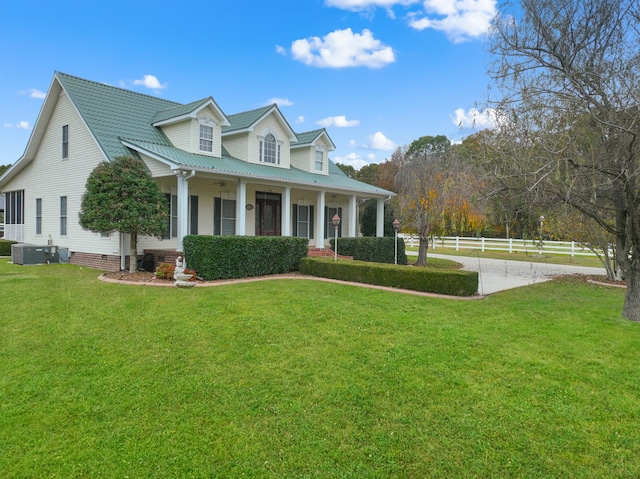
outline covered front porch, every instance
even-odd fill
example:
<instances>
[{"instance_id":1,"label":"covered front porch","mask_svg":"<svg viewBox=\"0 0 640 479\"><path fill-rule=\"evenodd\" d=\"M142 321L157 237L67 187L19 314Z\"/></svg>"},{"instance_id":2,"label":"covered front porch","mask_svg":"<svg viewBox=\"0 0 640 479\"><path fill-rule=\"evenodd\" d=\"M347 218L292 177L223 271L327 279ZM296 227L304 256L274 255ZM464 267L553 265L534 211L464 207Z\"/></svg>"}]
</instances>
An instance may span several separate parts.
<instances>
[{"instance_id":1,"label":"covered front porch","mask_svg":"<svg viewBox=\"0 0 640 479\"><path fill-rule=\"evenodd\" d=\"M182 240L186 235L291 236L308 238L310 247L322 249L328 247L330 239L334 237L335 231L332 219L336 214L341 218L337 233L339 237L356 237L359 233L359 206L364 200L375 198L377 202L376 235L383 236L384 226L384 203L388 196L369 194L365 191L347 191L336 188L325 188L321 186L218 176L209 172L176 169L173 176L156 178L169 203L170 217L164 237L161 241L153 238L144 238L139 246L145 250L166 250L174 247L176 251L182 251Z\"/></svg>"}]
</instances>

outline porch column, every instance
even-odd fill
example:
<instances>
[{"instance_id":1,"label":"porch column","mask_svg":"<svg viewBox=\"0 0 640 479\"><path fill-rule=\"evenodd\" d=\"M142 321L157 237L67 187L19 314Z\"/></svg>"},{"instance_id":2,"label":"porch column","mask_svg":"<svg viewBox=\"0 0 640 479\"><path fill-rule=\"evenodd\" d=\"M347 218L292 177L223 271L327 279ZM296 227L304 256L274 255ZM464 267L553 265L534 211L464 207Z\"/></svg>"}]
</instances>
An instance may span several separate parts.
<instances>
[{"instance_id":1,"label":"porch column","mask_svg":"<svg viewBox=\"0 0 640 479\"><path fill-rule=\"evenodd\" d=\"M377 205L376 228L376 237L384 237L384 199L378 197L377 201Z\"/></svg>"},{"instance_id":2,"label":"porch column","mask_svg":"<svg viewBox=\"0 0 640 479\"><path fill-rule=\"evenodd\" d=\"M177 240L176 251L183 252L183 239L188 233L188 208L189 196L188 181L189 177L187 171L176 171L177 181Z\"/></svg>"},{"instance_id":3,"label":"porch column","mask_svg":"<svg viewBox=\"0 0 640 479\"><path fill-rule=\"evenodd\" d=\"M316 204L317 208L316 215L316 226L315 230L316 242L316 248L324 248L325 224L324 212L325 208L325 191L319 191L317 195L317 200Z\"/></svg>"},{"instance_id":4,"label":"porch column","mask_svg":"<svg viewBox=\"0 0 640 479\"><path fill-rule=\"evenodd\" d=\"M357 205L356 195L352 195L354 196L349 197L349 201L348 208L349 214L348 237L356 237L356 227L358 223L358 218L356 205Z\"/></svg>"},{"instance_id":5,"label":"porch column","mask_svg":"<svg viewBox=\"0 0 640 479\"><path fill-rule=\"evenodd\" d=\"M284 190L282 202L282 223L281 236L291 236L291 187L287 186Z\"/></svg>"},{"instance_id":6,"label":"porch column","mask_svg":"<svg viewBox=\"0 0 640 479\"><path fill-rule=\"evenodd\" d=\"M237 188L236 193L236 235L240 236L244 236L246 233L246 180L242 179L239 179Z\"/></svg>"}]
</instances>

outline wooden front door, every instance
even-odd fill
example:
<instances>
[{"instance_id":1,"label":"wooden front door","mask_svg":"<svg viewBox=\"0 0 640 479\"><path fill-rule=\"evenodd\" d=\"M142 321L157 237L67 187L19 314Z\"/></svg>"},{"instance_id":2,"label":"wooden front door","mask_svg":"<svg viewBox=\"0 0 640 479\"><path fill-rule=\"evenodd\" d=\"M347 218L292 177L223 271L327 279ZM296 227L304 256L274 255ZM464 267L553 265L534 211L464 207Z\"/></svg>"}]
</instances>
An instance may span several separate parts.
<instances>
[{"instance_id":1,"label":"wooden front door","mask_svg":"<svg viewBox=\"0 0 640 479\"><path fill-rule=\"evenodd\" d=\"M256 219L255 232L256 236L281 236L281 194L258 192L256 194Z\"/></svg>"}]
</instances>

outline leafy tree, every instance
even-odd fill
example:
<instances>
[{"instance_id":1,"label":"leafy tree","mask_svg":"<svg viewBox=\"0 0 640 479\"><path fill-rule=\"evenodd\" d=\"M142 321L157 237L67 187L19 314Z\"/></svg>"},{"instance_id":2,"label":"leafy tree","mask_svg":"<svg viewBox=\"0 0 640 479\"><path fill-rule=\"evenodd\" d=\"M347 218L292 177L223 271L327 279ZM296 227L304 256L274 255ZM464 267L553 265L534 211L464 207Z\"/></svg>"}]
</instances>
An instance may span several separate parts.
<instances>
[{"instance_id":1,"label":"leafy tree","mask_svg":"<svg viewBox=\"0 0 640 479\"><path fill-rule=\"evenodd\" d=\"M0 165L0 175L1 175L12 165Z\"/></svg>"},{"instance_id":2,"label":"leafy tree","mask_svg":"<svg viewBox=\"0 0 640 479\"><path fill-rule=\"evenodd\" d=\"M443 234L453 232L460 232L478 229L482 223L483 216L473 205L474 194L477 187L470 165L456 157L448 140L443 136L425 136L413 142L408 148L403 161L403 165L396 177L396 186L399 194L393 199L404 231L415 231L419 237L419 250L416 266L425 266L429 239L433 234Z\"/></svg>"},{"instance_id":3,"label":"leafy tree","mask_svg":"<svg viewBox=\"0 0 640 479\"><path fill-rule=\"evenodd\" d=\"M137 265L137 240L139 235L162 237L168 221L168 211L166 199L147 171L142 161L129 156L121 156L110 162L102 162L91 173L86 184L86 191L82 199L79 223L84 229L105 234L111 233L116 231L130 235L130 272L135 272Z\"/></svg>"},{"instance_id":4,"label":"leafy tree","mask_svg":"<svg viewBox=\"0 0 640 479\"><path fill-rule=\"evenodd\" d=\"M617 263L628 284L622 316L640 322L640 190L639 185L640 85L640 3L636 0L522 0L516 3L506 2L493 22L490 40L495 63L491 73L500 96L494 106L499 115L500 132L490 170L504 188L518 191L526 204L546 206L563 202L591 219L598 227L614 237Z\"/></svg>"},{"instance_id":5,"label":"leafy tree","mask_svg":"<svg viewBox=\"0 0 640 479\"><path fill-rule=\"evenodd\" d=\"M347 165L339 163L336 163L336 166L341 170L350 178L355 178L357 172L356 172L355 168L351 165Z\"/></svg>"},{"instance_id":6,"label":"leafy tree","mask_svg":"<svg viewBox=\"0 0 640 479\"><path fill-rule=\"evenodd\" d=\"M593 219L570 207L565 204L560 204L546 215L544 225L544 234L553 240L564 241L575 241L587 248L601 260L607 273L607 277L612 280L620 280L614 261L610 254L611 247L615 240L614 236L594 223Z\"/></svg>"}]
</instances>

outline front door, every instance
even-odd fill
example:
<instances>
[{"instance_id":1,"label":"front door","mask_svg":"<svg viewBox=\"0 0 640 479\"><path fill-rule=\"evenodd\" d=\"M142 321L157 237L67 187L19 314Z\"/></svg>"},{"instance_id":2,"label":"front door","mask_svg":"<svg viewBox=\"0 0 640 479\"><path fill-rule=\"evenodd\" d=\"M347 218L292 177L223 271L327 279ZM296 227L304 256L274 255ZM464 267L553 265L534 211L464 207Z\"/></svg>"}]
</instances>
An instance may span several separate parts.
<instances>
[{"instance_id":1,"label":"front door","mask_svg":"<svg viewBox=\"0 0 640 479\"><path fill-rule=\"evenodd\" d=\"M256 236L281 236L281 194L262 192L256 192L256 219L255 232Z\"/></svg>"}]
</instances>

